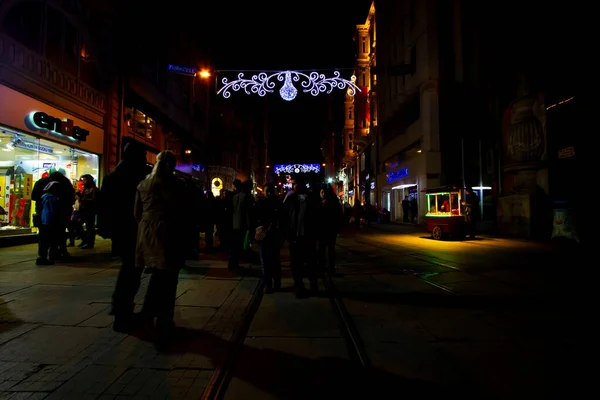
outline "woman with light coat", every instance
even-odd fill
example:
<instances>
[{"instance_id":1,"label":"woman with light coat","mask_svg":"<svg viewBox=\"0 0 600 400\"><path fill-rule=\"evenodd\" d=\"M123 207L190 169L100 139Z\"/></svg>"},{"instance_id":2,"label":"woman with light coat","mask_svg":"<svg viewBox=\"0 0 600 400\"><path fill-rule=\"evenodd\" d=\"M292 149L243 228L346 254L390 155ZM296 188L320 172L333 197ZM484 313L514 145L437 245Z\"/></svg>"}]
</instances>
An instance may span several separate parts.
<instances>
[{"instance_id":1,"label":"woman with light coat","mask_svg":"<svg viewBox=\"0 0 600 400\"><path fill-rule=\"evenodd\" d=\"M187 198L184 183L174 176L176 159L173 153L166 151L160 153L151 175L138 185L134 212L138 225L136 256L136 265L151 274L143 307L142 314L149 320L157 316L156 327L162 337L171 333L173 326L174 310L179 271L183 267L185 260L185 223L189 218L189 207L190 199Z\"/></svg>"}]
</instances>

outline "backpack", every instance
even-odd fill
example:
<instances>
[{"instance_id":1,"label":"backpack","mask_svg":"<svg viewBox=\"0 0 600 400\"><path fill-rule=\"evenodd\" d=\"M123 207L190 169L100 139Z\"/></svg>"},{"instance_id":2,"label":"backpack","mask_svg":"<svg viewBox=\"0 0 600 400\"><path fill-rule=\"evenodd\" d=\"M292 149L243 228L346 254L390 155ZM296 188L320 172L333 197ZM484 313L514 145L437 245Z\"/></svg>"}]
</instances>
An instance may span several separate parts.
<instances>
[{"instance_id":1,"label":"backpack","mask_svg":"<svg viewBox=\"0 0 600 400\"><path fill-rule=\"evenodd\" d=\"M45 193L41 199L42 204L41 219L41 225L49 225L54 223L57 221L58 213L58 198L55 194L49 193Z\"/></svg>"}]
</instances>

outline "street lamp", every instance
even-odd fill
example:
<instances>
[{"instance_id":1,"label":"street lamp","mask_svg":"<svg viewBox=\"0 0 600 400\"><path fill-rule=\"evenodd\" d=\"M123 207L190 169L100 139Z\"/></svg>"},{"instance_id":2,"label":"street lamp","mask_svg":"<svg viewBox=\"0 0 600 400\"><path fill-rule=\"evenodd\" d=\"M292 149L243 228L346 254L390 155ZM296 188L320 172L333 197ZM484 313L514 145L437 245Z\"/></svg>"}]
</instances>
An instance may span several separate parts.
<instances>
[{"instance_id":1,"label":"street lamp","mask_svg":"<svg viewBox=\"0 0 600 400\"><path fill-rule=\"evenodd\" d=\"M206 69L202 69L197 73L199 78L206 81L206 86L205 90L206 94L205 104L204 127L204 135L208 138L209 123L210 113L209 115L210 100L210 96L209 79L211 76L211 72Z\"/></svg>"}]
</instances>

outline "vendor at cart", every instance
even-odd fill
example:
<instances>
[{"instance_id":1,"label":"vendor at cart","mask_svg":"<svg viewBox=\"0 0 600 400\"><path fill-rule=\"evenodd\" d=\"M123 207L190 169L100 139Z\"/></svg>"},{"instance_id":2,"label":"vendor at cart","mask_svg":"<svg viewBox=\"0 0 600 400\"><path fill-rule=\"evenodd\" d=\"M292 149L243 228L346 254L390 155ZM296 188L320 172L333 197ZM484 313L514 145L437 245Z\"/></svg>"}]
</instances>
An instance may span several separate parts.
<instances>
[{"instance_id":1,"label":"vendor at cart","mask_svg":"<svg viewBox=\"0 0 600 400\"><path fill-rule=\"evenodd\" d=\"M446 200L444 200L441 206L439 211L443 213L448 213L451 211L450 208L449 202L446 198Z\"/></svg>"},{"instance_id":2,"label":"vendor at cart","mask_svg":"<svg viewBox=\"0 0 600 400\"><path fill-rule=\"evenodd\" d=\"M465 221L465 230L467 235L471 238L475 238L476 232L476 217L474 214L477 208L478 200L477 196L474 194L471 188L465 188L465 196L461 204L463 207L463 213Z\"/></svg>"}]
</instances>

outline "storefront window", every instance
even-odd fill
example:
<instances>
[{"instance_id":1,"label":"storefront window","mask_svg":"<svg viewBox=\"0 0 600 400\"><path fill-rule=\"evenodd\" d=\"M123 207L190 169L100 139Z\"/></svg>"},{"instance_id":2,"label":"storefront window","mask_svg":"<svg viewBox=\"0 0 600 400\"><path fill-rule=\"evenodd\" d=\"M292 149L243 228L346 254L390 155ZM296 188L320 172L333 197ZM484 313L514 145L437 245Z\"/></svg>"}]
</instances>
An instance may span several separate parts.
<instances>
[{"instance_id":1,"label":"storefront window","mask_svg":"<svg viewBox=\"0 0 600 400\"><path fill-rule=\"evenodd\" d=\"M127 122L128 129L133 133L146 139L152 139L153 136L156 129L156 122L151 118L147 115L141 111L133 108L128 108L127 113L129 118Z\"/></svg>"},{"instance_id":2,"label":"storefront window","mask_svg":"<svg viewBox=\"0 0 600 400\"><path fill-rule=\"evenodd\" d=\"M90 174L98 181L99 167L99 156L66 145L52 142L29 135L2 128L0 135L0 235L11 235L28 233L32 232L32 218L35 208L35 203L31 198L31 192L36 181L54 171L62 171L75 185L81 175Z\"/></svg>"}]
</instances>

